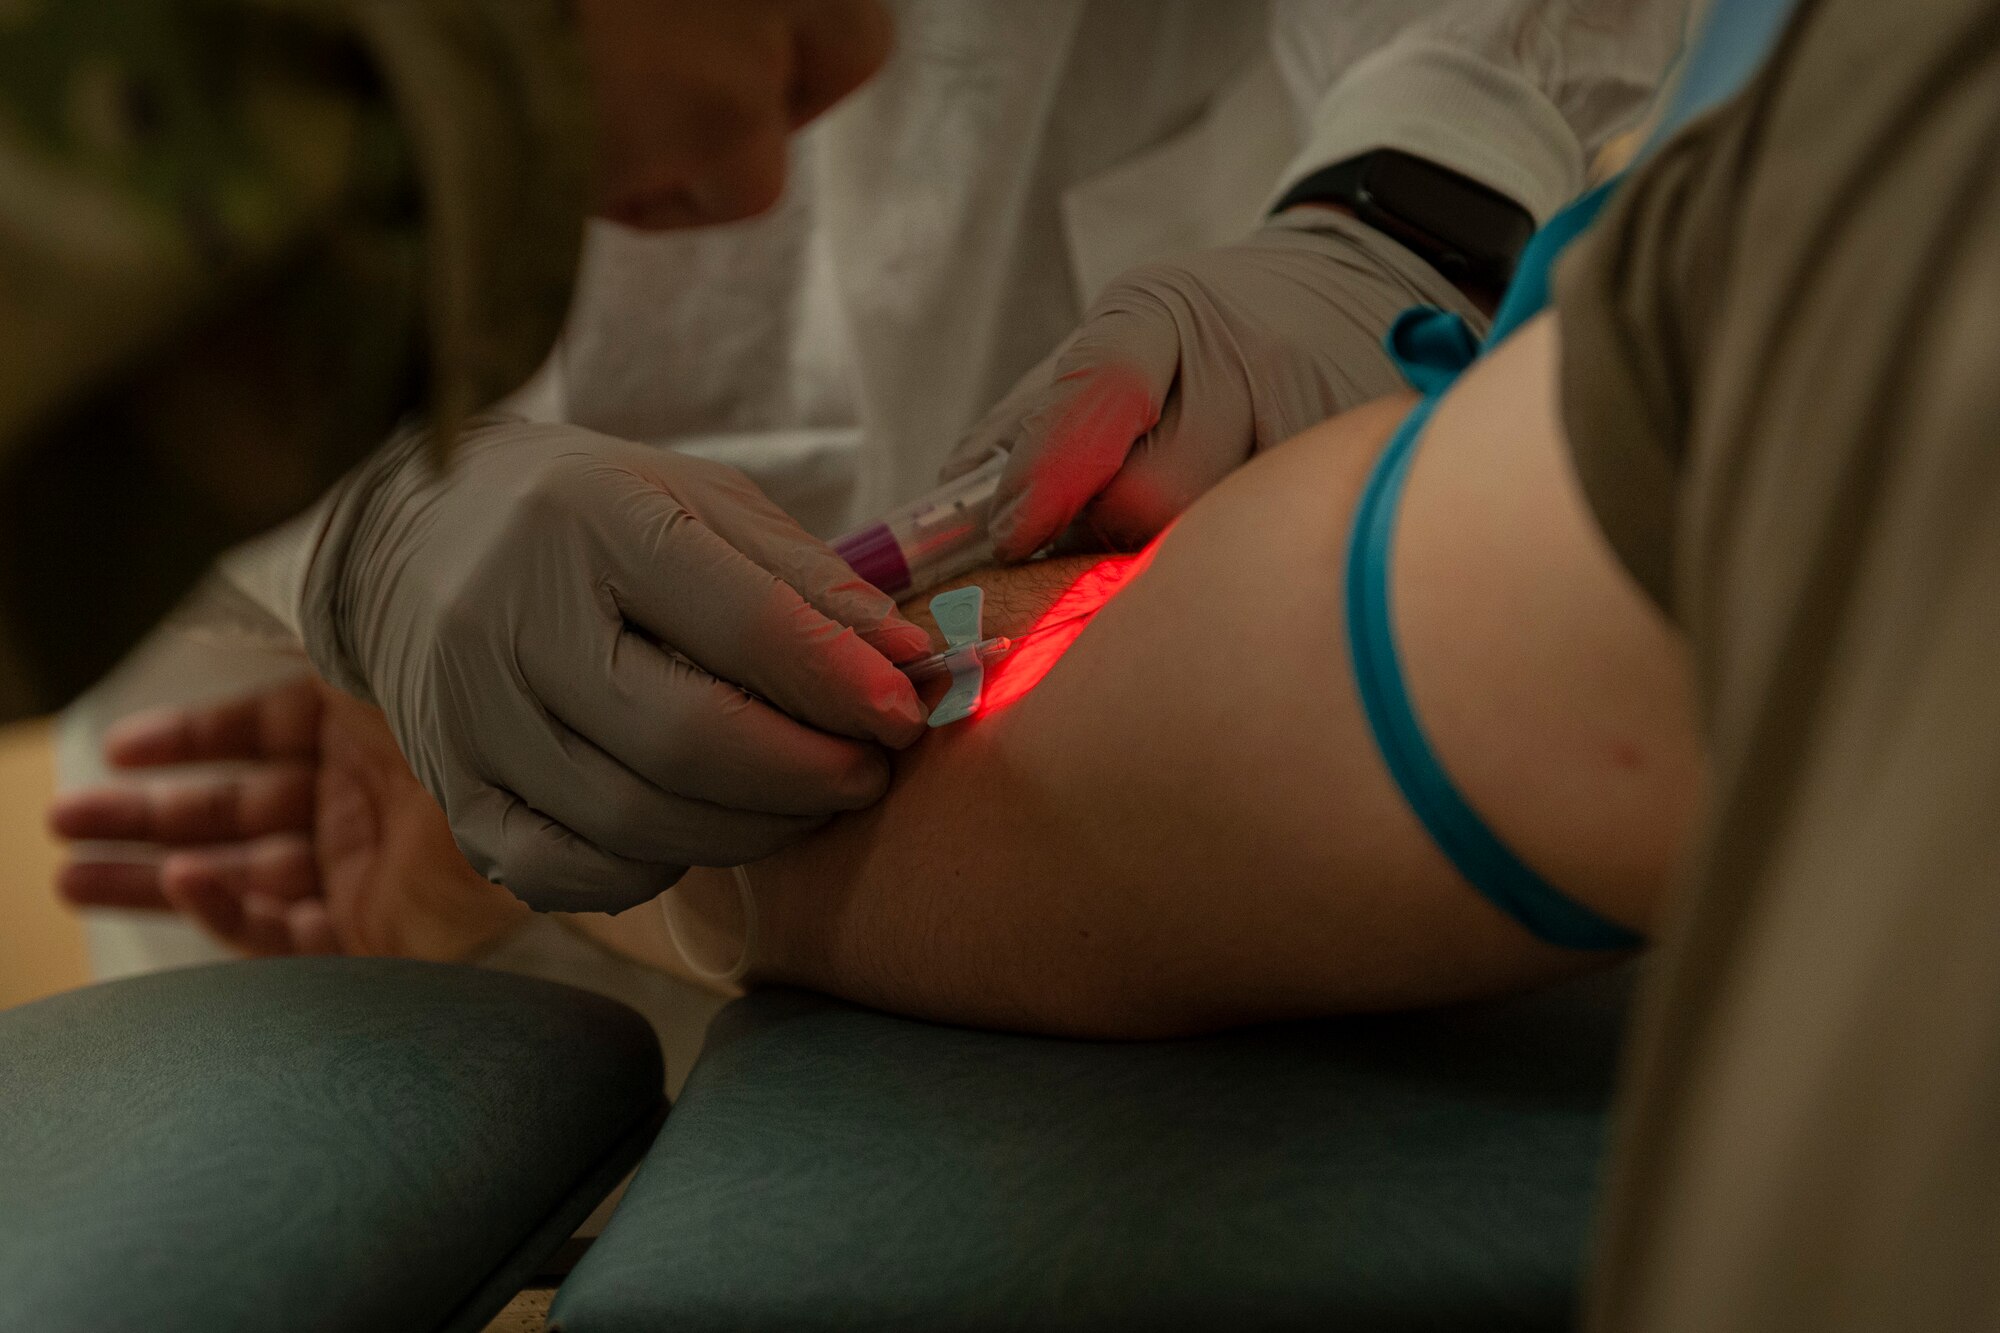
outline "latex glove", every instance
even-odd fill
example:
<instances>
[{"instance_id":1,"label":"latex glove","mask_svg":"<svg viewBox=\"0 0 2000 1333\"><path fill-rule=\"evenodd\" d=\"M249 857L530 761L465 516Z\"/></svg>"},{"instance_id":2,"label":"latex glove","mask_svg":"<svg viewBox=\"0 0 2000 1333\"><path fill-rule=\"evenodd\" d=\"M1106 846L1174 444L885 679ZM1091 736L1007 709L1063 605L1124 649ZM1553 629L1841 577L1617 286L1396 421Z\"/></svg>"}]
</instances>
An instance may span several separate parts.
<instances>
[{"instance_id":1,"label":"latex glove","mask_svg":"<svg viewBox=\"0 0 2000 1333\"><path fill-rule=\"evenodd\" d=\"M690 864L733 865L763 857L814 829L834 812L869 806L887 789L887 754L921 735L925 719L913 687L891 663L929 652L928 637L732 468L563 426L507 421L468 432L443 478L418 442L404 441L352 478L333 509L306 581L302 624L309 654L330 681L379 702L414 773L447 812L457 842L475 868L542 910L624 910L669 888Z\"/></svg>"},{"instance_id":2,"label":"latex glove","mask_svg":"<svg viewBox=\"0 0 2000 1333\"><path fill-rule=\"evenodd\" d=\"M947 478L970 470L997 449L1009 452L990 527L1001 559L1024 560L1082 518L1099 541L1114 548L1137 546L1153 536L1201 494L1249 457L1340 411L1401 388L1401 380L1381 343L1396 314L1414 303L1438 304L1480 318L1460 293L1417 257L1352 218L1331 211L1298 209L1235 245L1140 266L1115 279L1057 351L1028 374L964 439L945 468Z\"/></svg>"}]
</instances>

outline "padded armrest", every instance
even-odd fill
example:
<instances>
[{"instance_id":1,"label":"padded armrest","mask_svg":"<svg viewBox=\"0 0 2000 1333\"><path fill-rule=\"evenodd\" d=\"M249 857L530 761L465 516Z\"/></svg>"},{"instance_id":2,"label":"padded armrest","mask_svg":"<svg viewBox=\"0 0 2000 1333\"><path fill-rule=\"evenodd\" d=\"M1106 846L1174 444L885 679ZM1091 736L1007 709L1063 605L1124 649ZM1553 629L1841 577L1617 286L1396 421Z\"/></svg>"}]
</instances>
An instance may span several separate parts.
<instances>
[{"instance_id":1,"label":"padded armrest","mask_svg":"<svg viewBox=\"0 0 2000 1333\"><path fill-rule=\"evenodd\" d=\"M987 1034L904 1021L796 993L761 993L724 1010L663 1134L608 1228L557 1297L550 1327L569 1333L872 1329L971 1330L1538 1330L1568 1327L1575 1301L1629 976L1621 971L1504 1003L1414 1015L1278 1027L1191 1041L1101 1045Z\"/></svg>"},{"instance_id":2,"label":"padded armrest","mask_svg":"<svg viewBox=\"0 0 2000 1333\"><path fill-rule=\"evenodd\" d=\"M479 1329L639 1156L663 1112L661 1058L648 1025L624 1007L569 987L482 970L370 959L294 959L201 967L101 985L0 1013L0 1328L52 1333L165 1333L249 1329Z\"/></svg>"}]
</instances>

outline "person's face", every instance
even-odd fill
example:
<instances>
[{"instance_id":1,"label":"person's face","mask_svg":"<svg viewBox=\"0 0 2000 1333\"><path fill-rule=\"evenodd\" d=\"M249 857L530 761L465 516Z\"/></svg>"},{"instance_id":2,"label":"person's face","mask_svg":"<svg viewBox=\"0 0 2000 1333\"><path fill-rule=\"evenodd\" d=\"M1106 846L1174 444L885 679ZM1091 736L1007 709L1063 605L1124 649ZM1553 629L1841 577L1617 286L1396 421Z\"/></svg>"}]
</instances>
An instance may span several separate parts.
<instances>
[{"instance_id":1,"label":"person's face","mask_svg":"<svg viewBox=\"0 0 2000 1333\"><path fill-rule=\"evenodd\" d=\"M787 136L855 89L880 67L892 46L892 22L879 0L576 0L599 125L599 212L613 220L645 230L692 226L745 218L773 206L784 187Z\"/></svg>"}]
</instances>

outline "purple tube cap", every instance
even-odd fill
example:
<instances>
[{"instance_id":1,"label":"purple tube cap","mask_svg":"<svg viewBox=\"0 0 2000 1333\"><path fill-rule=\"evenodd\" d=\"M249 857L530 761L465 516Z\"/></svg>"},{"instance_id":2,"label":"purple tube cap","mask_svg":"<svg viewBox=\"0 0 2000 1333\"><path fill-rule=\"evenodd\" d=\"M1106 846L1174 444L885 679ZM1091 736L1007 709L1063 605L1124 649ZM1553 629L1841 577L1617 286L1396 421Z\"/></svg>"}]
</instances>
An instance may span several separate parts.
<instances>
[{"instance_id":1,"label":"purple tube cap","mask_svg":"<svg viewBox=\"0 0 2000 1333\"><path fill-rule=\"evenodd\" d=\"M900 545L888 525L878 523L848 535L835 543L834 548L858 575L888 595L898 596L911 587L911 573Z\"/></svg>"}]
</instances>

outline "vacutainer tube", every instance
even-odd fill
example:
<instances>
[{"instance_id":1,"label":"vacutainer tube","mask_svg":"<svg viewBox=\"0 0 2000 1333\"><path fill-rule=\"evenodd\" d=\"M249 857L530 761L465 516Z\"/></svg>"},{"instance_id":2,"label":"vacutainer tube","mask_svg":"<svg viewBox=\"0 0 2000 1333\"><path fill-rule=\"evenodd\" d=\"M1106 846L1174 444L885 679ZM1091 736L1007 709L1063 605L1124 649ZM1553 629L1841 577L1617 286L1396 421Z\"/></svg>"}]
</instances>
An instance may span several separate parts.
<instances>
[{"instance_id":1,"label":"vacutainer tube","mask_svg":"<svg viewBox=\"0 0 2000 1333\"><path fill-rule=\"evenodd\" d=\"M834 541L833 547L862 577L889 595L899 598L930 589L989 560L992 549L987 526L994 496L1007 456L998 452L978 469L945 484L923 497Z\"/></svg>"}]
</instances>

